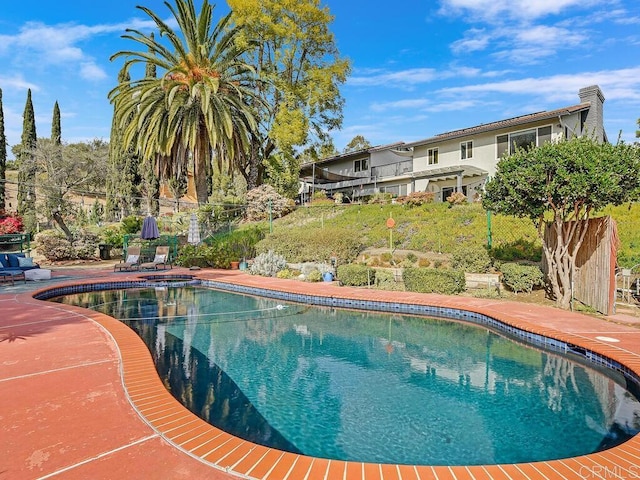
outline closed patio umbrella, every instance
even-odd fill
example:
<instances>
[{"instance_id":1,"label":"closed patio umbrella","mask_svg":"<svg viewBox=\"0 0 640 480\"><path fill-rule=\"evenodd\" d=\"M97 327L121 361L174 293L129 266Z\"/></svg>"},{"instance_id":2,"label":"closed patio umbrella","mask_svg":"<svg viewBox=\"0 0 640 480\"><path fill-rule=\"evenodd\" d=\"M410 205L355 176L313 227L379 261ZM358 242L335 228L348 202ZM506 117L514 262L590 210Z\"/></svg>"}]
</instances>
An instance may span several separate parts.
<instances>
[{"instance_id":1,"label":"closed patio umbrella","mask_svg":"<svg viewBox=\"0 0 640 480\"><path fill-rule=\"evenodd\" d=\"M159 231L156 220L153 216L149 215L144 219L143 223L140 238L147 240L156 239L160 237Z\"/></svg>"},{"instance_id":2,"label":"closed patio umbrella","mask_svg":"<svg viewBox=\"0 0 640 480\"><path fill-rule=\"evenodd\" d=\"M190 217L190 220L188 233L188 237L187 242L192 245L197 245L201 243L200 234L200 229L198 220L196 214L192 213Z\"/></svg>"}]
</instances>

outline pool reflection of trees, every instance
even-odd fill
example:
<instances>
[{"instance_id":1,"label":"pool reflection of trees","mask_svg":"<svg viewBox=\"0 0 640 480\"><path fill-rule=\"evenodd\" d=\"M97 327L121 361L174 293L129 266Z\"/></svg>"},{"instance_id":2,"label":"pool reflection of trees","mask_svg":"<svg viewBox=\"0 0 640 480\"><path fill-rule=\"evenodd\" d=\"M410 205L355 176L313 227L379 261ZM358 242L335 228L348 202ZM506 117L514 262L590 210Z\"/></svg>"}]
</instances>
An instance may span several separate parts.
<instances>
[{"instance_id":1,"label":"pool reflection of trees","mask_svg":"<svg viewBox=\"0 0 640 480\"><path fill-rule=\"evenodd\" d=\"M104 304L105 313L125 320L143 338L152 352L159 374L167 388L192 411L213 424L241 438L297 453L295 435L285 438L264 418L237 384L225 372L226 365L239 359L256 365L250 381L258 399L268 395L266 386L279 385L285 390L297 392L294 397L286 399L268 398L269 402L295 402L288 410L299 426L309 421L300 417L305 410L322 409L327 432L335 432L340 422L341 400L330 393L328 375L313 362L305 361L305 351L321 348L324 355L363 366L390 360L411 364L409 381L420 388L440 393L465 389L464 401L471 405L491 406L512 397L517 392L527 397L536 397L553 412L585 418L594 425L603 425L601 448L613 446L639 430L637 401L610 379L557 355L514 346L513 342L485 329L483 334L467 324L437 320L429 323L427 329L422 318L395 315L382 321L378 315L358 311L350 312L339 322L335 321L335 309L321 308L310 324L304 315L268 318L243 317L232 329L222 328L223 323L234 320L229 317L198 317L209 301L198 288L175 288L83 293L82 304ZM517 438L510 438L511 425L501 425L508 420L493 417L486 427L508 433L497 435L499 443L522 442ZM240 308L235 297L223 295L215 299L217 312L236 311ZM253 298L250 303L254 310L272 311L275 301ZM279 355L283 371L294 372L293 376L271 371L269 356ZM523 422L527 421L529 404L510 406L519 411ZM342 458L337 439L326 438L337 449L327 456ZM511 378L511 367L517 363L521 377ZM194 346L194 337L203 334L209 338ZM548 435L552 438L558 425L548 425ZM615 424L621 409L625 425ZM182 329L181 336L170 333L177 328ZM273 342L279 343L277 349L270 347ZM597 399L585 403L579 399ZM203 355L207 348L213 355ZM384 348L393 342L393 349Z\"/></svg>"}]
</instances>

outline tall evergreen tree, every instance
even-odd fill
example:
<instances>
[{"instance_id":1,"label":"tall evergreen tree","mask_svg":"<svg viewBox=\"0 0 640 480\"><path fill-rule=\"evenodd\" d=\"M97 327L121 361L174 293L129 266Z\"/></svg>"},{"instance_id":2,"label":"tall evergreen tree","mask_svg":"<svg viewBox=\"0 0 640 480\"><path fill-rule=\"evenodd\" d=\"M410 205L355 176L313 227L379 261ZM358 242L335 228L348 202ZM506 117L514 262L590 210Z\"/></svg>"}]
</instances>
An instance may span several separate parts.
<instances>
[{"instance_id":1,"label":"tall evergreen tree","mask_svg":"<svg viewBox=\"0 0 640 480\"><path fill-rule=\"evenodd\" d=\"M18 182L18 212L23 218L23 222L27 231L33 234L36 230L36 214L35 209L36 193L35 188L36 164L33 153L37 145L37 139L34 110L32 100L31 90L29 89L27 95L27 99L23 116L23 124L22 141L19 150L18 163L19 167Z\"/></svg>"},{"instance_id":2,"label":"tall evergreen tree","mask_svg":"<svg viewBox=\"0 0 640 480\"><path fill-rule=\"evenodd\" d=\"M106 183L106 203L105 214L107 220L113 220L118 217L123 218L136 212L140 204L140 198L143 194L140 190L139 161L133 150L124 145L122 128L116 123L116 116L114 112L110 137L108 171ZM118 84L126 84L131 80L128 72L123 69L118 74Z\"/></svg>"},{"instance_id":3,"label":"tall evergreen tree","mask_svg":"<svg viewBox=\"0 0 640 480\"><path fill-rule=\"evenodd\" d=\"M2 101L2 91L0 88L0 210L4 210L6 207L6 161L7 157L5 129L4 124L4 117Z\"/></svg>"},{"instance_id":4,"label":"tall evergreen tree","mask_svg":"<svg viewBox=\"0 0 640 480\"><path fill-rule=\"evenodd\" d=\"M60 109L57 100L54 105L51 136L51 140L54 145L61 145L61 126Z\"/></svg>"}]
</instances>

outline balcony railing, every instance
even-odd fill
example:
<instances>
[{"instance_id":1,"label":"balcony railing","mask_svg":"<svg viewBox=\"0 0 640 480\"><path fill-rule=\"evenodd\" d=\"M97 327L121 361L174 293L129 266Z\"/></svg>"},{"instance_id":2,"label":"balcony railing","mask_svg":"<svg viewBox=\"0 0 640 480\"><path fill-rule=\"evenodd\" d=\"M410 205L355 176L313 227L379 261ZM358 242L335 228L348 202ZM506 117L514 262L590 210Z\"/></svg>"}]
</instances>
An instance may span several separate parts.
<instances>
[{"instance_id":1,"label":"balcony railing","mask_svg":"<svg viewBox=\"0 0 640 480\"><path fill-rule=\"evenodd\" d=\"M387 165L379 166L371 168L371 177L374 178L381 179L379 178L400 176L404 174L409 173L413 171L413 160L409 160L405 161Z\"/></svg>"}]
</instances>

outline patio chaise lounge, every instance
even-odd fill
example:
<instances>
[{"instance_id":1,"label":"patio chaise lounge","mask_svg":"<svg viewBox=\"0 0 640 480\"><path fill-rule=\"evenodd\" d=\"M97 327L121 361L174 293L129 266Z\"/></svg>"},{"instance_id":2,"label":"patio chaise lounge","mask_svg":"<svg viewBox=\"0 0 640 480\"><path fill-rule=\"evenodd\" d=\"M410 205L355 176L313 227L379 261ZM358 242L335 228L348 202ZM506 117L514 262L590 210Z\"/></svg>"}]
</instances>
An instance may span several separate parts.
<instances>
[{"instance_id":1,"label":"patio chaise lounge","mask_svg":"<svg viewBox=\"0 0 640 480\"><path fill-rule=\"evenodd\" d=\"M152 262L147 262L140 264L140 269L157 270L161 267L164 271L167 267L172 268L172 266L169 260L169 246L157 246L156 249L154 258Z\"/></svg>"},{"instance_id":2,"label":"patio chaise lounge","mask_svg":"<svg viewBox=\"0 0 640 480\"><path fill-rule=\"evenodd\" d=\"M132 246L127 248L127 258L123 261L114 265L114 272L119 271L134 271L139 269L140 265L140 252L141 250L139 246Z\"/></svg>"}]
</instances>

